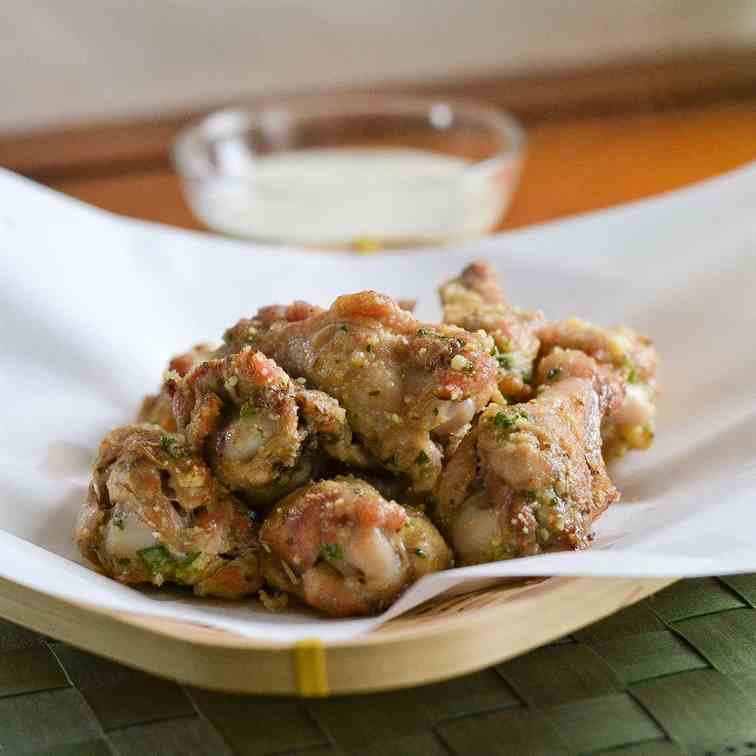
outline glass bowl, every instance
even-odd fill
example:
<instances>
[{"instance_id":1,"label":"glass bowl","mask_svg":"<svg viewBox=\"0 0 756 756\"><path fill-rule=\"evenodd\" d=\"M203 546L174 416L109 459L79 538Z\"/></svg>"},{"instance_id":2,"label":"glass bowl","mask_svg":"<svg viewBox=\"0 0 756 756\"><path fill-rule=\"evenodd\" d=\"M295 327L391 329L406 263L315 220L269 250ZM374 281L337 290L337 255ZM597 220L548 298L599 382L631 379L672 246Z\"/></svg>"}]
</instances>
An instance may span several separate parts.
<instances>
[{"instance_id":1,"label":"glass bowl","mask_svg":"<svg viewBox=\"0 0 756 756\"><path fill-rule=\"evenodd\" d=\"M188 203L201 221L216 231L258 240L319 246L369 248L436 244L483 235L499 225L517 183L525 145L525 134L517 120L507 113L472 103L431 98L388 96L321 96L289 99L256 108L233 108L212 113L179 135L172 154Z\"/></svg>"}]
</instances>

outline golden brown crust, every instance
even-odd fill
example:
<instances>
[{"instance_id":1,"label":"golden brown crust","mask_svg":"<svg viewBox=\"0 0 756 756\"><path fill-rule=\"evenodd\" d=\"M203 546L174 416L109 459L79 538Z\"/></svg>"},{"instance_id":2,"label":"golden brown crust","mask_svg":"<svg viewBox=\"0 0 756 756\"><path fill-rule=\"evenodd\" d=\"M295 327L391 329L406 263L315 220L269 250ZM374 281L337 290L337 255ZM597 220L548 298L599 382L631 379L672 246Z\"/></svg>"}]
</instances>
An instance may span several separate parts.
<instances>
[{"instance_id":1,"label":"golden brown crust","mask_svg":"<svg viewBox=\"0 0 756 756\"><path fill-rule=\"evenodd\" d=\"M293 376L305 378L312 386L336 398L346 410L350 425L363 445L390 471L408 475L417 491L430 491L440 473L446 447L495 393L496 361L489 355L490 345L483 337L449 325L428 325L418 321L389 297L370 291L339 297L329 310L299 321L270 323L247 330L247 341L272 358ZM239 346L233 337L226 346ZM236 327L230 331L237 336L242 329Z\"/></svg>"},{"instance_id":2,"label":"golden brown crust","mask_svg":"<svg viewBox=\"0 0 756 756\"><path fill-rule=\"evenodd\" d=\"M265 555L263 568L267 579L275 588L293 594L309 605L336 617L375 613L383 609L395 600L408 585L424 575L450 566L451 554L443 539L429 520L419 512L407 510L395 502L384 499L377 490L361 479L348 476L312 483L294 492L277 504L263 524L260 535Z\"/></svg>"},{"instance_id":3,"label":"golden brown crust","mask_svg":"<svg viewBox=\"0 0 756 756\"><path fill-rule=\"evenodd\" d=\"M475 262L465 268L459 276L446 282L439 288L444 314L444 322L475 332L481 329L492 337L494 344L492 351L498 362L498 385L503 395L514 400L523 400L531 395L530 379L539 348L539 340L535 332L544 324L543 314L539 311L528 312L515 307L509 303L499 285L494 271L487 263Z\"/></svg>"},{"instance_id":4,"label":"golden brown crust","mask_svg":"<svg viewBox=\"0 0 756 756\"><path fill-rule=\"evenodd\" d=\"M603 412L618 400L611 387L604 385L603 370L585 355L579 357L594 364L588 376L582 374L587 365L581 364L576 376L569 373L571 354L564 352L563 376L543 388L534 400L509 407L492 405L481 415L474 431L465 439L447 467L437 490L437 518L451 541L459 563L473 563L535 554L556 549L577 549L586 547L591 539L591 523L620 495L608 477L601 452L600 426Z\"/></svg>"},{"instance_id":5,"label":"golden brown crust","mask_svg":"<svg viewBox=\"0 0 756 756\"><path fill-rule=\"evenodd\" d=\"M87 501L77 522L77 536L81 553L115 580L128 584L173 582L193 587L197 594L237 598L254 593L261 585L257 537L253 523L244 507L219 484L201 458L192 454L184 438L177 434L169 434L155 425L129 425L112 431L103 441L95 464Z\"/></svg>"},{"instance_id":6,"label":"golden brown crust","mask_svg":"<svg viewBox=\"0 0 756 756\"><path fill-rule=\"evenodd\" d=\"M658 356L651 340L626 326L600 327L577 318L547 324L538 332L542 342L541 353L545 361L555 349L580 350L615 375L615 381L624 385L623 398L606 416L602 428L605 456L610 459L622 456L629 449L647 449L654 439L658 388L656 375L658 364Z\"/></svg>"},{"instance_id":7,"label":"golden brown crust","mask_svg":"<svg viewBox=\"0 0 756 756\"><path fill-rule=\"evenodd\" d=\"M177 426L173 414L171 393L165 382L158 393L154 395L149 395L144 398L136 417L136 423L150 423L155 424L170 432L176 432ZM187 352L176 356L170 360L167 371L167 375L175 375L179 377L186 375L193 366L210 357L214 348L208 344L200 343Z\"/></svg>"},{"instance_id":8,"label":"golden brown crust","mask_svg":"<svg viewBox=\"0 0 756 756\"><path fill-rule=\"evenodd\" d=\"M185 378L174 383L173 411L179 427L195 452L204 455L214 472L224 484L254 505L268 505L316 475L327 455L356 466L367 465L370 459L353 440L345 412L335 399L318 391L310 390L295 382L272 360L247 345L238 353L207 361L195 366Z\"/></svg>"}]
</instances>

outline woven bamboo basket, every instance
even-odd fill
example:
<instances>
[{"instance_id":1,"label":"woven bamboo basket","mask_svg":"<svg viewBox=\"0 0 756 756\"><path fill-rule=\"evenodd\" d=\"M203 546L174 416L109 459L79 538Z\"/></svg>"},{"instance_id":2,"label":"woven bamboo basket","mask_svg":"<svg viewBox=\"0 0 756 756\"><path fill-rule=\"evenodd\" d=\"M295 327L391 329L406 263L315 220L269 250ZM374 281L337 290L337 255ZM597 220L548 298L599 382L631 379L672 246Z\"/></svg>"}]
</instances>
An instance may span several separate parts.
<instances>
[{"instance_id":1,"label":"woven bamboo basket","mask_svg":"<svg viewBox=\"0 0 756 756\"><path fill-rule=\"evenodd\" d=\"M111 612L58 599L0 578L0 615L29 628L125 664L168 678L202 688L247 693L316 696L396 689L438 681L487 667L560 637L634 603L675 581L668 579L587 578L553 578L521 584L508 583L457 596L435 599L355 640L324 645L316 641L300 642L287 647L274 646L229 632L193 624L133 614Z\"/></svg>"}]
</instances>

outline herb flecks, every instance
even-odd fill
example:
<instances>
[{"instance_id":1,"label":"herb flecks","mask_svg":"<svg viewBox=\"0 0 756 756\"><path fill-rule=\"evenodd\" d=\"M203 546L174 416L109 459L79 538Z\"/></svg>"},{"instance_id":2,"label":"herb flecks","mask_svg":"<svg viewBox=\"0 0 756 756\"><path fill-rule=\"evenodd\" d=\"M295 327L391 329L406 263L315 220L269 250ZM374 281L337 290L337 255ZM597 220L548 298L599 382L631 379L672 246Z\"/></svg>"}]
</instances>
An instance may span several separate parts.
<instances>
[{"instance_id":1,"label":"herb flecks","mask_svg":"<svg viewBox=\"0 0 756 756\"><path fill-rule=\"evenodd\" d=\"M159 574L166 571L173 563L174 559L163 546L155 546L137 551L138 555L147 566L152 574Z\"/></svg>"},{"instance_id":2,"label":"herb flecks","mask_svg":"<svg viewBox=\"0 0 756 756\"><path fill-rule=\"evenodd\" d=\"M557 366L556 366L549 369L546 377L548 381L554 381L558 380L562 373L562 368Z\"/></svg>"},{"instance_id":3,"label":"herb flecks","mask_svg":"<svg viewBox=\"0 0 756 756\"><path fill-rule=\"evenodd\" d=\"M494 345L490 351L490 355L495 358L500 368L511 370L515 368L515 361L512 355L507 353L496 345Z\"/></svg>"},{"instance_id":4,"label":"herb flecks","mask_svg":"<svg viewBox=\"0 0 756 756\"><path fill-rule=\"evenodd\" d=\"M415 464L419 465L423 465L427 464L430 460L428 456L424 450L421 450L417 456L415 460Z\"/></svg>"},{"instance_id":5,"label":"herb flecks","mask_svg":"<svg viewBox=\"0 0 756 756\"><path fill-rule=\"evenodd\" d=\"M332 561L343 560L343 552L339 543L324 543L320 545L322 553L325 558Z\"/></svg>"},{"instance_id":6,"label":"herb flecks","mask_svg":"<svg viewBox=\"0 0 756 756\"><path fill-rule=\"evenodd\" d=\"M160 439L160 448L176 460L184 456L184 450L182 442L177 438L167 435L163 435Z\"/></svg>"},{"instance_id":7,"label":"herb flecks","mask_svg":"<svg viewBox=\"0 0 756 756\"><path fill-rule=\"evenodd\" d=\"M490 421L497 430L509 432L515 429L521 421L530 419L529 415L523 410L516 409L512 411L503 411L497 412L494 416L490 418Z\"/></svg>"},{"instance_id":8,"label":"herb flecks","mask_svg":"<svg viewBox=\"0 0 756 756\"><path fill-rule=\"evenodd\" d=\"M418 547L414 549L414 554L419 557L422 558L427 558L427 554L423 549Z\"/></svg>"},{"instance_id":9,"label":"herb flecks","mask_svg":"<svg viewBox=\"0 0 756 756\"><path fill-rule=\"evenodd\" d=\"M242 419L249 419L255 417L257 411L255 407L251 402L247 401L241 406L239 414Z\"/></svg>"}]
</instances>

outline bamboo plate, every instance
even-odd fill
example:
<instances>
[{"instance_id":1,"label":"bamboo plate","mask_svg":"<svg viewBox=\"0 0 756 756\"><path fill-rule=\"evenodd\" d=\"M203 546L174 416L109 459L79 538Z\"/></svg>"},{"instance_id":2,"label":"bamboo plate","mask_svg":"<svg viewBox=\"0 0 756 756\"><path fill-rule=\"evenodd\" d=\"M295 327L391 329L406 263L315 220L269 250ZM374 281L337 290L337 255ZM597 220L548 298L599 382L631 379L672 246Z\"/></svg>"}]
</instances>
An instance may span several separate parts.
<instances>
[{"instance_id":1,"label":"bamboo plate","mask_svg":"<svg viewBox=\"0 0 756 756\"><path fill-rule=\"evenodd\" d=\"M199 687L244 693L318 695L371 692L420 685L475 671L507 659L562 636L636 602L674 582L669 579L587 578L559 577L517 586L499 585L472 593L435 600L395 619L370 634L351 641L324 646L317 642L304 642L288 647L272 646L232 633L199 625L133 614L112 612L58 599L0 578L0 615L21 625L133 667Z\"/></svg>"}]
</instances>

